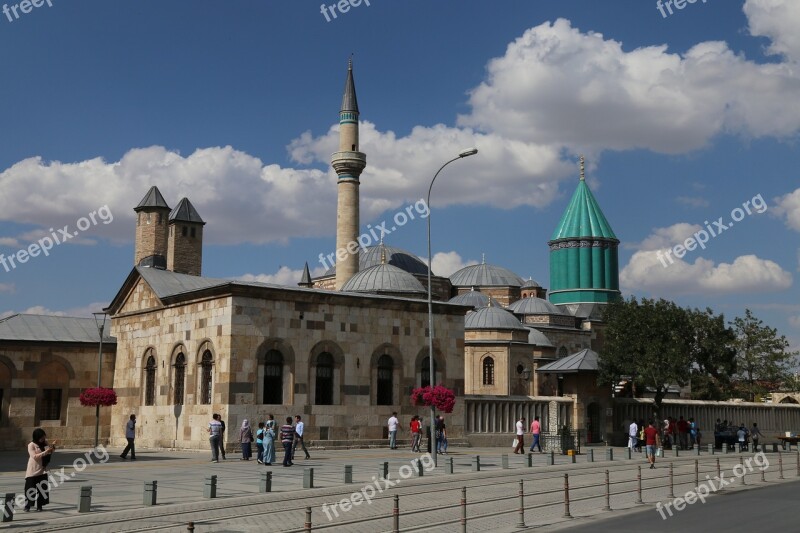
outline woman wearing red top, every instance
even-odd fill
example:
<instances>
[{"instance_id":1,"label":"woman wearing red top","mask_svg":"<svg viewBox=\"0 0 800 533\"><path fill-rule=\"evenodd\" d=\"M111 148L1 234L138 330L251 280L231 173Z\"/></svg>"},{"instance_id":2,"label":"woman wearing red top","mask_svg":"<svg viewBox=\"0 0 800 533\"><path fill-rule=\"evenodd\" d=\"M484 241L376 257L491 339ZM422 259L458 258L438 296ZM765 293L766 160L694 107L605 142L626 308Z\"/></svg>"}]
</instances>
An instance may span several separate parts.
<instances>
[{"instance_id":1,"label":"woman wearing red top","mask_svg":"<svg viewBox=\"0 0 800 533\"><path fill-rule=\"evenodd\" d=\"M421 424L417 415L412 417L410 425L410 429L412 436L412 452L420 452L419 446L421 439L421 432L420 434Z\"/></svg>"}]
</instances>

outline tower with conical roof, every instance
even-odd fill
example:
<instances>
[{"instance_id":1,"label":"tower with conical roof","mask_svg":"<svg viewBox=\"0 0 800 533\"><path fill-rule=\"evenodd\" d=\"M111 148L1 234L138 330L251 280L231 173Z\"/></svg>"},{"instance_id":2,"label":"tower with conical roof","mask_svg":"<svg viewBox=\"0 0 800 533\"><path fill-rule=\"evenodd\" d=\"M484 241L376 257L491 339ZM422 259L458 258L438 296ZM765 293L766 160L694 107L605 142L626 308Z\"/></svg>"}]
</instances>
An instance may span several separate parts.
<instances>
[{"instance_id":1,"label":"tower with conical roof","mask_svg":"<svg viewBox=\"0 0 800 533\"><path fill-rule=\"evenodd\" d=\"M170 213L168 223L169 229L167 263L167 269L174 272L197 276L201 276L202 266L202 247L204 222L195 208L187 198L183 198Z\"/></svg>"},{"instance_id":2,"label":"tower with conical roof","mask_svg":"<svg viewBox=\"0 0 800 533\"><path fill-rule=\"evenodd\" d=\"M157 187L153 185L142 200L133 211L137 213L134 266L144 266L165 269L167 265L168 236L167 221L170 209Z\"/></svg>"},{"instance_id":3,"label":"tower with conical roof","mask_svg":"<svg viewBox=\"0 0 800 533\"><path fill-rule=\"evenodd\" d=\"M349 63L347 76L340 113L340 140L339 151L332 154L332 165L338 176L337 234L336 243L336 270L335 289L339 290L358 272L359 264L358 238L359 234L359 194L360 176L366 165L366 155L359 151L359 113L351 59Z\"/></svg>"},{"instance_id":4,"label":"tower with conical roof","mask_svg":"<svg viewBox=\"0 0 800 533\"><path fill-rule=\"evenodd\" d=\"M596 303L608 303L620 297L618 274L618 249L619 241L616 236L585 181L584 158L580 158L580 180L578 186L551 239L548 243L550 250L550 301L555 304Z\"/></svg>"}]
</instances>

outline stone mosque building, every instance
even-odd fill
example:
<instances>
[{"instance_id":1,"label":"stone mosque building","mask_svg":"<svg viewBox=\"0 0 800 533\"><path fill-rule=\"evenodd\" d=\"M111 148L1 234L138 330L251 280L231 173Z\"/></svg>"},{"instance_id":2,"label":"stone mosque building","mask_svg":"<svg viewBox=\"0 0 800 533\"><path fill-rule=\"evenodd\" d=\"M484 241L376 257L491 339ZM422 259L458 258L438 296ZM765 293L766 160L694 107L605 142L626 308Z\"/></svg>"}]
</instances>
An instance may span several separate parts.
<instances>
[{"instance_id":1,"label":"stone mosque building","mask_svg":"<svg viewBox=\"0 0 800 533\"><path fill-rule=\"evenodd\" d=\"M103 384L117 390L118 405L104 409L101 422L103 439L117 445L124 443L124 423L133 412L139 421L138 445L145 447L207 448L206 425L212 413L218 412L232 429L244 420L300 414L307 423L307 439L316 444L369 443L385 437L385 421L394 410L405 420L426 410L409 404L410 389L430 383L428 352L427 265L417 255L382 243L345 254L325 275L312 280L307 265L297 288L202 276L204 220L187 197L172 208L154 185L136 207L134 266L106 309L111 319L111 338L104 343ZM448 277L433 275L435 383L452 388L458 397L456 410L447 418L451 437L468 439L471 433L505 430L523 410L515 408L540 399L546 410L535 412L576 428L601 427L608 422L600 416L611 403L610 390L596 388L596 357L602 343L601 307L619 296L617 249L619 242L586 183L582 160L577 188L550 240L550 290L503 267L485 263L466 267ZM13 447L26 440L32 428L43 424L52 436L77 445L89 443L94 435L94 409L81 407L77 399L82 389L96 385L97 352L92 320L16 315L0 321L0 442ZM331 160L338 177L336 249L345 249L359 238L359 179L368 156L359 150L359 110L351 62L348 70L340 114L340 147ZM501 426L490 420L503 417ZM229 433L228 446L237 439Z\"/></svg>"}]
</instances>

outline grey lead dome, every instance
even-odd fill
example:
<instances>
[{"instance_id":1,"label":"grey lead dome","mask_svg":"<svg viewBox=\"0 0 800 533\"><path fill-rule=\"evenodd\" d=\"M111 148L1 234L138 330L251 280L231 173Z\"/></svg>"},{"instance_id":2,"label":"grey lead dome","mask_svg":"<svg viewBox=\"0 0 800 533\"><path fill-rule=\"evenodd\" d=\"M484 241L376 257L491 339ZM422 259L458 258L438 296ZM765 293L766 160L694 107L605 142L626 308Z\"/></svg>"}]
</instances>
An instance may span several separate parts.
<instances>
[{"instance_id":1,"label":"grey lead dome","mask_svg":"<svg viewBox=\"0 0 800 533\"><path fill-rule=\"evenodd\" d=\"M411 295L427 295L426 290L414 276L395 266L388 264L380 264L368 268L357 273L340 289L345 292L382 293L407 293Z\"/></svg>"},{"instance_id":2,"label":"grey lead dome","mask_svg":"<svg viewBox=\"0 0 800 533\"><path fill-rule=\"evenodd\" d=\"M524 282L520 276L505 268L484 263L465 267L451 275L450 278L452 285L457 287L482 286L504 286L521 287Z\"/></svg>"},{"instance_id":3,"label":"grey lead dome","mask_svg":"<svg viewBox=\"0 0 800 533\"><path fill-rule=\"evenodd\" d=\"M485 307L468 314L465 318L465 329L480 329L503 330L527 330L517 318L507 311L497 307Z\"/></svg>"}]
</instances>

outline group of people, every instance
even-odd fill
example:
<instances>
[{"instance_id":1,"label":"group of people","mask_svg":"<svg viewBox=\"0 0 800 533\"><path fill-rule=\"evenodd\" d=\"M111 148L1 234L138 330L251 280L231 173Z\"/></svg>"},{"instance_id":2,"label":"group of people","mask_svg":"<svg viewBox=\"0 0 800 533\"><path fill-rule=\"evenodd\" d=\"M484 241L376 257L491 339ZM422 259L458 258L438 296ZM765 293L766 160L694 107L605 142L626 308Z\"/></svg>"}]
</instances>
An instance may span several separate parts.
<instances>
[{"instance_id":1,"label":"group of people","mask_svg":"<svg viewBox=\"0 0 800 533\"><path fill-rule=\"evenodd\" d=\"M242 456L239 460L249 461L252 457L252 445L255 441L257 452L256 461L269 467L276 462L276 440L279 439L284 451L283 466L288 467L294 465L293 460L298 446L303 450L306 459L310 459L310 455L304 443L305 424L299 414L294 417L294 424L291 416L286 417L286 423L278 428L273 414L269 414L265 422L259 422L255 433L248 419L243 420L238 440L241 445ZM225 425L220 415L215 413L207 427L212 454L211 462L219 462L219 456L226 460L224 444Z\"/></svg>"},{"instance_id":2,"label":"group of people","mask_svg":"<svg viewBox=\"0 0 800 533\"><path fill-rule=\"evenodd\" d=\"M752 439L753 447L753 451L757 451L760 438L765 436L761 432L756 423L754 422L751 429L747 429L744 423L741 423L735 431L738 443L739 443L742 450L747 450L750 442ZM727 430L730 426L727 420L721 421L717 418L715 426L715 433L721 433Z\"/></svg>"},{"instance_id":3,"label":"group of people","mask_svg":"<svg viewBox=\"0 0 800 533\"><path fill-rule=\"evenodd\" d=\"M514 449L514 453L524 454L524 437L526 429L526 419L522 417L516 422L516 439ZM537 415L531 423L530 430L532 438L532 443L529 451L533 454L534 448L538 448L539 453L543 453L540 441L541 433L541 424Z\"/></svg>"},{"instance_id":4,"label":"group of people","mask_svg":"<svg viewBox=\"0 0 800 533\"><path fill-rule=\"evenodd\" d=\"M665 418L660 429L656 427L659 432L660 442L664 449L670 449L674 446L684 450L693 449L695 445L700 446L701 444L702 435L698 425L692 417L686 421L682 415L677 421L672 417ZM628 427L628 447L634 451L641 452L642 448L647 445L646 440L645 431L647 427L641 418L639 421L633 420Z\"/></svg>"},{"instance_id":5,"label":"group of people","mask_svg":"<svg viewBox=\"0 0 800 533\"><path fill-rule=\"evenodd\" d=\"M446 424L443 416L440 415L435 418L434 429L434 435L436 446L436 453L446 455L448 446ZM420 453L421 436L423 421L421 417L414 415L411 420L409 426L411 437L411 448L412 452ZM396 412L393 412L387 423L390 449L397 450L397 434L400 428L400 423Z\"/></svg>"}]
</instances>

